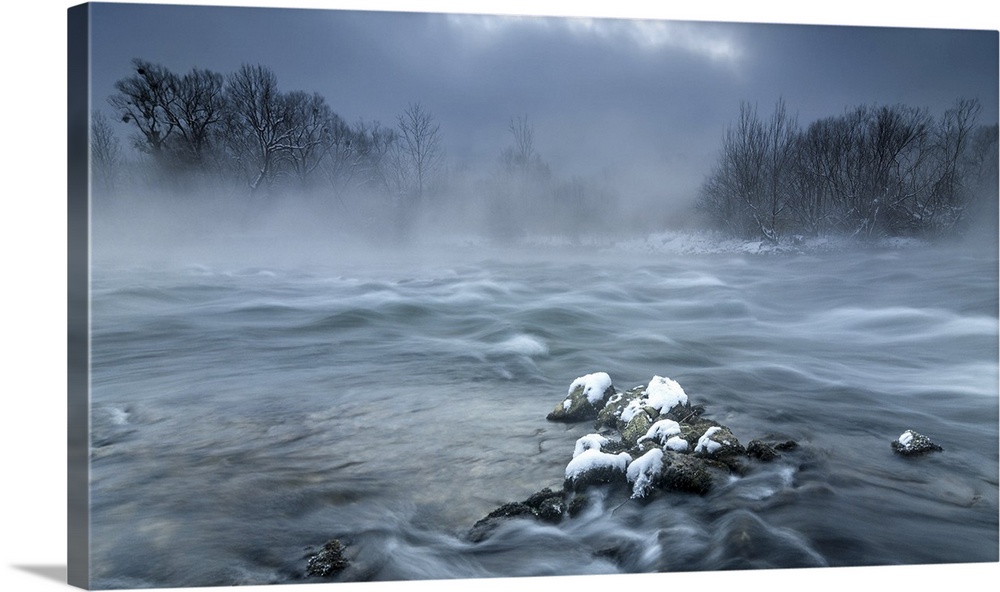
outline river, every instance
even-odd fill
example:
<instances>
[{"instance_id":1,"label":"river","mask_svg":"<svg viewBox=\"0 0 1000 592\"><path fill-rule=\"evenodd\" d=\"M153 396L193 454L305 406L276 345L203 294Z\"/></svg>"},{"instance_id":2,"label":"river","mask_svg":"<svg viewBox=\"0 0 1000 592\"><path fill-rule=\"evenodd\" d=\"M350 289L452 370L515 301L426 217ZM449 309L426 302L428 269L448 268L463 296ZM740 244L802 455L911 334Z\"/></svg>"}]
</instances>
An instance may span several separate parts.
<instances>
[{"instance_id":1,"label":"river","mask_svg":"<svg viewBox=\"0 0 1000 592\"><path fill-rule=\"evenodd\" d=\"M391 251L383 257L292 264L189 259L161 264L95 260L92 276L91 578L95 589L311 582L304 575L306 558L331 537L346 543L351 564L340 580L407 580L665 571L982 562L998 561L998 264L995 249L912 246L781 254L722 252L689 255L559 247L504 251L470 247L426 253ZM502 503L524 499L544 487L559 488L576 439L592 431L591 424L558 424L544 420L577 376L606 371L619 391L667 375L744 443L753 438L794 439L800 448L698 496L666 492L640 504L610 491L593 508L557 525L514 521L480 544L463 538L472 524ZM908 428L927 435L945 450L918 458L899 457L888 444Z\"/></svg>"}]
</instances>

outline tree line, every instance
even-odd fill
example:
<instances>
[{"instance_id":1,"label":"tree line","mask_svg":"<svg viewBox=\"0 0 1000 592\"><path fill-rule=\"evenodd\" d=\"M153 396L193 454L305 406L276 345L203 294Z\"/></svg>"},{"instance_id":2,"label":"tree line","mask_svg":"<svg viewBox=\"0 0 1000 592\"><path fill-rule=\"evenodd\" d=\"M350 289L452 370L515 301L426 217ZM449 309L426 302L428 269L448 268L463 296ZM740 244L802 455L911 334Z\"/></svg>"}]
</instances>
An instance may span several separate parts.
<instances>
[{"instance_id":1,"label":"tree line","mask_svg":"<svg viewBox=\"0 0 1000 592\"><path fill-rule=\"evenodd\" d=\"M440 133L430 114L418 103L411 103L392 128L364 120L350 125L317 93L279 90L276 74L263 65L245 64L229 76L196 68L182 75L143 59L133 59L131 75L117 81L108 102L116 117L132 127L132 146L147 157L143 166L126 163L109 121L101 112L94 112L91 129L92 165L97 188L112 191L121 180L126 168L140 168L160 185L175 186L212 177L242 187L252 196L267 196L290 190L325 188L336 195L363 188L423 194L440 168Z\"/></svg>"},{"instance_id":2,"label":"tree line","mask_svg":"<svg viewBox=\"0 0 1000 592\"><path fill-rule=\"evenodd\" d=\"M207 187L222 188L246 198L247 208L272 202L284 195L316 195L362 219L391 218L401 229L422 213L447 211L456 218L478 216L482 224L471 229L503 241L534 232L579 236L584 232L605 231L621 212L617 190L602 178L558 178L536 150L534 129L526 116L511 117L508 127L510 144L500 150L490 172L457 170L446 161L443 132L432 114L419 103L410 103L391 126L360 120L350 125L319 93L280 90L275 73L261 64L245 64L228 75L196 68L182 75L144 59L133 59L131 73L116 82L108 101L112 116L96 110L91 119L91 166L94 191L104 195L122 195L148 186L182 193ZM864 237L949 234L980 215L997 218L997 125L979 125L980 103L962 98L937 119L924 110L902 105L856 107L801 127L780 98L768 117L760 116L756 106L743 101L737 118L725 129L719 154L696 199L697 210L709 225L741 238L777 241L788 235L846 234ZM129 126L139 161L127 159L111 123L113 117Z\"/></svg>"},{"instance_id":3,"label":"tree line","mask_svg":"<svg viewBox=\"0 0 1000 592\"><path fill-rule=\"evenodd\" d=\"M855 107L838 116L821 119L802 128L780 98L768 118L759 116L756 106L742 102L738 118L726 128L716 164L702 186L697 206L713 226L736 236L776 241L787 235L845 234L865 237L951 234L966 225L979 213L996 216L997 188L997 125L976 125L982 107L976 100L960 99L939 118L933 118L926 110L900 105Z\"/></svg>"},{"instance_id":4,"label":"tree line","mask_svg":"<svg viewBox=\"0 0 1000 592\"><path fill-rule=\"evenodd\" d=\"M346 206L367 202L369 217L389 214L403 224L428 206L429 198L462 194L465 202L480 200L486 232L498 239L512 239L532 230L552 230L552 220L564 221L558 230L571 230L591 210L612 207L616 203L607 187L596 187L579 179L557 180L535 149L534 129L525 116L511 118L508 128L512 144L500 150L491 173L471 180L448 167L442 130L432 114L419 103L410 103L391 126L361 120L349 125L319 93L280 90L275 73L261 64L245 64L229 75L195 68L182 75L144 59L133 59L131 74L117 81L108 102L114 117L132 128L131 143L141 157L138 162L127 159L108 116L98 110L91 115L91 160L94 190L107 195L127 194L129 190L150 186L181 192L213 182L263 204L286 195L319 195ZM382 209L370 207L378 201Z\"/></svg>"}]
</instances>

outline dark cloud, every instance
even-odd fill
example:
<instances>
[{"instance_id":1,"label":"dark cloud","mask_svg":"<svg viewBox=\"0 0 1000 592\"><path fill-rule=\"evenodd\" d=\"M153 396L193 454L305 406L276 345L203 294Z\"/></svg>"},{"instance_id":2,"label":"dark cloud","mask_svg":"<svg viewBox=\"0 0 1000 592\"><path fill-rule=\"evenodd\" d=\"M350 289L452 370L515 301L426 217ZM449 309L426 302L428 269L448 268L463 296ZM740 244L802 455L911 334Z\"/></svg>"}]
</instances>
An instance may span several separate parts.
<instances>
[{"instance_id":1,"label":"dark cloud","mask_svg":"<svg viewBox=\"0 0 1000 592\"><path fill-rule=\"evenodd\" d=\"M244 62L265 64L277 73L282 88L321 92L342 117L392 123L410 102L420 102L439 119L451 157L464 165L490 161L508 141L506 126L511 117L527 115L535 127L538 149L554 168L568 175L604 169L631 174L652 193L665 186L690 195L709 166L725 125L736 115L740 101L758 102L765 111L781 96L804 123L864 103L907 103L939 113L958 97L978 97L984 106L984 121L997 121L997 32L985 31L586 19L461 16L438 14L103 4L94 7L94 95L100 106L116 80L128 74L128 60L139 56L183 72L195 66L228 73Z\"/></svg>"}]
</instances>

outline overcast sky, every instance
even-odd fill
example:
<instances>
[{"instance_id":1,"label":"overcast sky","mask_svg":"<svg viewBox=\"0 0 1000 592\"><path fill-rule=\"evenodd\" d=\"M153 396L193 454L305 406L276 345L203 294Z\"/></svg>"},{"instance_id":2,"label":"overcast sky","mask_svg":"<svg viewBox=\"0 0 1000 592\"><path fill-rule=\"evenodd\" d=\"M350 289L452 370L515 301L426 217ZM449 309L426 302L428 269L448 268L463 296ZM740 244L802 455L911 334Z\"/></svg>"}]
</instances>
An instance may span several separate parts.
<instances>
[{"instance_id":1,"label":"overcast sky","mask_svg":"<svg viewBox=\"0 0 1000 592\"><path fill-rule=\"evenodd\" d=\"M638 191L654 192L666 185L681 198L691 193L711 166L725 126L737 115L741 100L756 103L765 115L781 96L802 124L863 104L903 104L925 108L937 116L959 97L977 97L984 107L981 123L997 122L998 40L996 31L652 20L524 17L331 10L99 4L94 6L92 49L94 107L109 109L106 102L115 81L130 74L129 60L138 56L182 73L196 66L228 74L245 62L262 64L274 70L282 90L318 91L346 121L375 120L391 125L410 102L419 102L439 120L449 158L457 167L492 161L511 138L506 126L512 117L526 115L534 127L537 150L559 176L614 172L648 180Z\"/></svg>"}]
</instances>

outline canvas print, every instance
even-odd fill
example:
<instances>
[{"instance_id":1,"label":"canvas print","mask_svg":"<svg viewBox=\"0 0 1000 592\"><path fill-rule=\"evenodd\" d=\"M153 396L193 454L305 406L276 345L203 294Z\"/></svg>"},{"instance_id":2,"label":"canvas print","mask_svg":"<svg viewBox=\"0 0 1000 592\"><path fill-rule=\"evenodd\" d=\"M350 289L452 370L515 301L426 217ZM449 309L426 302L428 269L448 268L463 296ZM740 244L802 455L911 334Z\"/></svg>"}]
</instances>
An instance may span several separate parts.
<instances>
[{"instance_id":1,"label":"canvas print","mask_svg":"<svg viewBox=\"0 0 1000 592\"><path fill-rule=\"evenodd\" d=\"M91 3L69 9L70 212L70 583L95 589L370 582L807 568L983 563L998 562L998 32L973 30L346 10Z\"/></svg>"}]
</instances>

